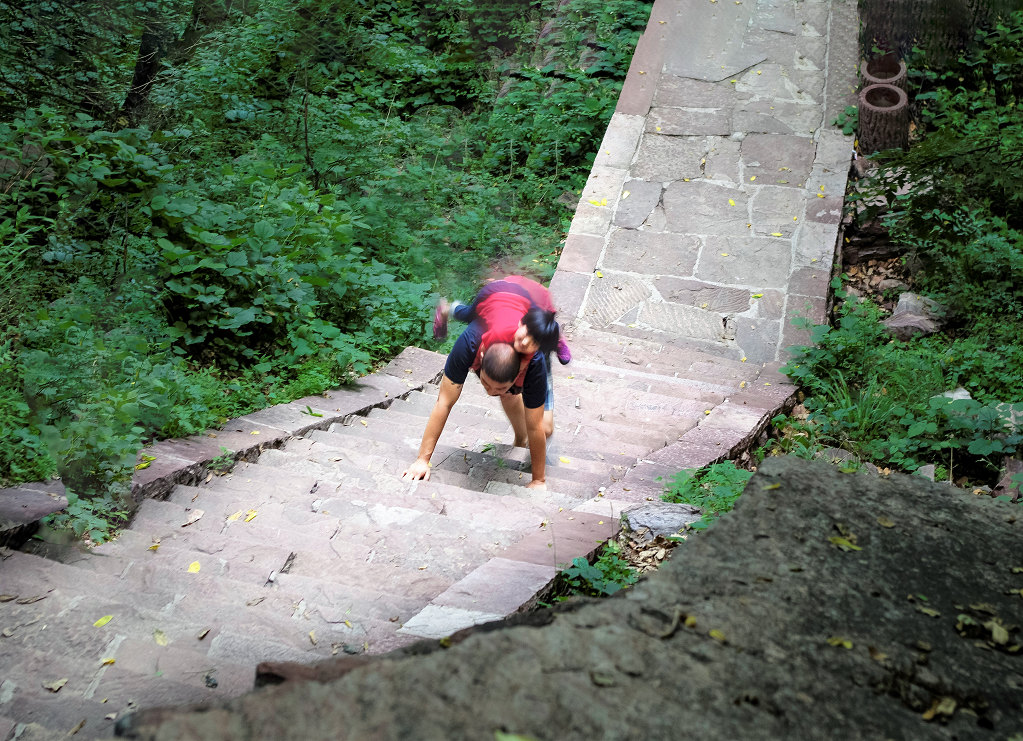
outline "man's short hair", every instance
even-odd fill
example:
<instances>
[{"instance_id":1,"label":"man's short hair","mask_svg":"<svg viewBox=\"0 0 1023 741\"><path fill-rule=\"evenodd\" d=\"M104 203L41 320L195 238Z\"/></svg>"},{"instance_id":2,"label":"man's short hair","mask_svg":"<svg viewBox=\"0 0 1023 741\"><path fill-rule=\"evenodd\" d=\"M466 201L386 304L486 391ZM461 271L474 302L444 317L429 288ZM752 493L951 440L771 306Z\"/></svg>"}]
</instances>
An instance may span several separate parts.
<instances>
[{"instance_id":1,"label":"man's short hair","mask_svg":"<svg viewBox=\"0 0 1023 741\"><path fill-rule=\"evenodd\" d=\"M494 383L501 384L514 382L519 373L520 359L511 344L503 343L495 343L486 348L481 365L481 369Z\"/></svg>"}]
</instances>

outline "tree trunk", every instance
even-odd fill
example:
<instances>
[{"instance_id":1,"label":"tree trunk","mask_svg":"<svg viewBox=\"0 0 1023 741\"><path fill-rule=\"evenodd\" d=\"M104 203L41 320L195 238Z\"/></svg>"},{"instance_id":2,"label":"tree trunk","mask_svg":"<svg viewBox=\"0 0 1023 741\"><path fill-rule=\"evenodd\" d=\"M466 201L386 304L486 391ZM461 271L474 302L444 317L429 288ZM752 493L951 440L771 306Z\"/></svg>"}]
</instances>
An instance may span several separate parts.
<instances>
[{"instance_id":1,"label":"tree trunk","mask_svg":"<svg viewBox=\"0 0 1023 741\"><path fill-rule=\"evenodd\" d=\"M141 117L142 110L148 100L148 96L169 46L170 39L164 19L152 16L147 20L141 39L131 86L122 106L121 115L128 119L131 125L136 125Z\"/></svg>"},{"instance_id":2,"label":"tree trunk","mask_svg":"<svg viewBox=\"0 0 1023 741\"><path fill-rule=\"evenodd\" d=\"M866 156L881 150L895 148L905 148L908 144L908 134L909 116L908 99L905 91L891 85L879 84L866 87L859 93L859 106L858 129L859 151Z\"/></svg>"}]
</instances>

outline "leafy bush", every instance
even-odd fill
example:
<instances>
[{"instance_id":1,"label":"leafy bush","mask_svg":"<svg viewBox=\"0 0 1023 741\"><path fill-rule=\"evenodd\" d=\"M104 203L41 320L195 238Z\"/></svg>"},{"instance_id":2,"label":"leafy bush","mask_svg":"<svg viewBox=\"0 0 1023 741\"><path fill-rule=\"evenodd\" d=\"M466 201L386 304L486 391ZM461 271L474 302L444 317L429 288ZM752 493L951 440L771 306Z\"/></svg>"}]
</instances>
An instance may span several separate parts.
<instances>
[{"instance_id":1,"label":"leafy bush","mask_svg":"<svg viewBox=\"0 0 1023 741\"><path fill-rule=\"evenodd\" d=\"M835 327L814 326L812 336L816 346L795 348L792 359L781 369L808 393L806 404L817 440L849 450L863 459L912 471L926 463L954 465L961 474L982 479L990 478L1002 456L1016 452L1023 438L1007 424L1015 401L1019 400L1020 386L1011 378L987 368L985 377L972 375L977 360L977 341L932 337L903 342L891 339L880 323L880 309L870 302L852 299L839 290L840 304ZM941 394L963 382L978 398L955 401ZM999 399L983 381L998 376L994 389L1016 395Z\"/></svg>"},{"instance_id":2,"label":"leafy bush","mask_svg":"<svg viewBox=\"0 0 1023 741\"><path fill-rule=\"evenodd\" d=\"M61 28L81 22L82 71L55 68L56 80L87 80L88 112L62 103L58 84L4 64L0 83L28 101L24 91L40 91L51 106L18 111L0 129L0 267L8 277L0 288L0 327L11 340L0 354L0 411L4 412L0 478L14 482L61 472L73 498L64 522L99 533L103 508L119 512L138 446L161 437L193 434L234 416L340 384L424 336L433 292L471 297L483 275L501 266L545 278L553 271L569 216L557 198L582 186L650 5L636 0L578 0L480 8L468 1L268 0L218 9L216 23L190 17L191 7L180 3L116 14L100 29L91 12L55 20ZM139 24L148 20L157 12L164 28L189 42L171 46L145 107L132 114L145 124L126 130L116 111L128 85ZM557 9L562 19L558 37L535 42L539 25ZM553 68L536 70L532 57L554 53ZM48 31L33 42L52 50L60 39ZM21 31L11 28L0 34L24 48Z\"/></svg>"},{"instance_id":3,"label":"leafy bush","mask_svg":"<svg viewBox=\"0 0 1023 741\"><path fill-rule=\"evenodd\" d=\"M712 464L701 469L686 469L676 474L672 481L668 482L662 499L667 502L690 504L701 509L703 516L701 521L692 525L693 529L705 529L723 513L731 511L753 473L737 467L733 461Z\"/></svg>"}]
</instances>

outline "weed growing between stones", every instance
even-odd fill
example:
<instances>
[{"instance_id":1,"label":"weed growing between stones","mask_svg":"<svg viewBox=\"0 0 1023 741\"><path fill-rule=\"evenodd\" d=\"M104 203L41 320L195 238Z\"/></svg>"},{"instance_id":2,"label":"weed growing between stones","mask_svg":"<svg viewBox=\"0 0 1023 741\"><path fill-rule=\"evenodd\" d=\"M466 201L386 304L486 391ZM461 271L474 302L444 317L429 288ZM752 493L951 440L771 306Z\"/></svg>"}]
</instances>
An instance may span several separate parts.
<instances>
[{"instance_id":1,"label":"weed growing between stones","mask_svg":"<svg viewBox=\"0 0 1023 741\"><path fill-rule=\"evenodd\" d=\"M727 461L696 469L686 469L678 473L671 482L666 484L666 491L662 496L663 501L690 504L700 508L704 514L701 520L689 526L694 530L702 530L708 527L722 514L731 510L753 473L738 467L733 461Z\"/></svg>"},{"instance_id":2,"label":"weed growing between stones","mask_svg":"<svg viewBox=\"0 0 1023 741\"><path fill-rule=\"evenodd\" d=\"M605 597L610 596L636 583L640 574L621 556L621 546L614 540L607 542L597 559L592 564L582 557L575 558L570 566L560 572L552 601L562 601L572 596L581 595L596 597Z\"/></svg>"}]
</instances>

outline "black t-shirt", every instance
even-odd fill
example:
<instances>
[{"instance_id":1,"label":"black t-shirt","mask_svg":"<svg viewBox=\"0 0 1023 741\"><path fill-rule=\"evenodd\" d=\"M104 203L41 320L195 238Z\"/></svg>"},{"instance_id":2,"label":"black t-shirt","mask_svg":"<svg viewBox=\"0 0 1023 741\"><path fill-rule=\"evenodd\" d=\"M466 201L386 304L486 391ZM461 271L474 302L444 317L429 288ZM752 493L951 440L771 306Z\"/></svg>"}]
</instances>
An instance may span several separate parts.
<instances>
[{"instance_id":1,"label":"black t-shirt","mask_svg":"<svg viewBox=\"0 0 1023 741\"><path fill-rule=\"evenodd\" d=\"M444 375L455 384L464 384L477 353L485 328L483 322L477 320L469 324L456 341L446 361ZM542 353L537 352L530 361L521 391L526 409L533 409L544 406L547 394L546 361ZM514 386L511 393L520 393Z\"/></svg>"}]
</instances>

